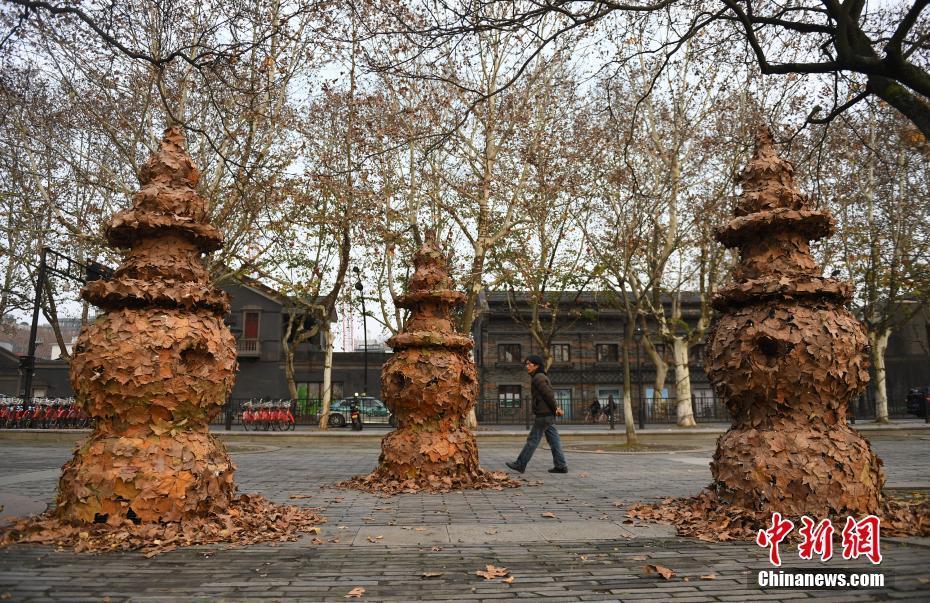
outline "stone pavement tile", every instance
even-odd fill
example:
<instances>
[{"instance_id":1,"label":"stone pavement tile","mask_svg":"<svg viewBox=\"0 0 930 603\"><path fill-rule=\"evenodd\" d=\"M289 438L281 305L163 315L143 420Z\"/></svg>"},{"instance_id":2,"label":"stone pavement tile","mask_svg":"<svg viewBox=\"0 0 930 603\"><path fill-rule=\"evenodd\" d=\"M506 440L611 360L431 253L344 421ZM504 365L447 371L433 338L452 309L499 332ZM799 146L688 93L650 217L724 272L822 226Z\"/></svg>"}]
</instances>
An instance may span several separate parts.
<instances>
[{"instance_id":1,"label":"stone pavement tile","mask_svg":"<svg viewBox=\"0 0 930 603\"><path fill-rule=\"evenodd\" d=\"M629 535L635 538L674 538L677 532L673 526L665 524L651 524L622 524L623 529L627 531Z\"/></svg>"},{"instance_id":2,"label":"stone pavement tile","mask_svg":"<svg viewBox=\"0 0 930 603\"><path fill-rule=\"evenodd\" d=\"M526 524L484 523L486 524L448 524L448 531L452 543L485 544L512 542L523 542L533 539L538 539L539 535Z\"/></svg>"},{"instance_id":3,"label":"stone pavement tile","mask_svg":"<svg viewBox=\"0 0 930 603\"><path fill-rule=\"evenodd\" d=\"M527 526L536 532L543 540L552 541L575 541L623 539L629 537L629 533L619 525L605 522L580 522L576 521L556 522L547 522L541 521Z\"/></svg>"},{"instance_id":4,"label":"stone pavement tile","mask_svg":"<svg viewBox=\"0 0 930 603\"><path fill-rule=\"evenodd\" d=\"M399 546L445 544L451 543L448 529L444 526L403 526L366 526L359 528L352 543L353 546L389 546L394 545Z\"/></svg>"}]
</instances>

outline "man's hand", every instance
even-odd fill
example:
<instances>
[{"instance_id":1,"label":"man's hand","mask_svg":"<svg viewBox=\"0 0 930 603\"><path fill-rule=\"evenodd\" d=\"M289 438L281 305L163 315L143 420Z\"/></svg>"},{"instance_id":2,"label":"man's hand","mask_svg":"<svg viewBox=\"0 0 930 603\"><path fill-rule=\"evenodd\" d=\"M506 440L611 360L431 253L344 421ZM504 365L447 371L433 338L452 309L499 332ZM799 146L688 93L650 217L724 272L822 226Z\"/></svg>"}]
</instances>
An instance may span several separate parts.
<instances>
[{"instance_id":1,"label":"man's hand","mask_svg":"<svg viewBox=\"0 0 930 603\"><path fill-rule=\"evenodd\" d=\"M564 411L560 408L557 408L555 412L556 417L560 417L564 415Z\"/></svg>"}]
</instances>

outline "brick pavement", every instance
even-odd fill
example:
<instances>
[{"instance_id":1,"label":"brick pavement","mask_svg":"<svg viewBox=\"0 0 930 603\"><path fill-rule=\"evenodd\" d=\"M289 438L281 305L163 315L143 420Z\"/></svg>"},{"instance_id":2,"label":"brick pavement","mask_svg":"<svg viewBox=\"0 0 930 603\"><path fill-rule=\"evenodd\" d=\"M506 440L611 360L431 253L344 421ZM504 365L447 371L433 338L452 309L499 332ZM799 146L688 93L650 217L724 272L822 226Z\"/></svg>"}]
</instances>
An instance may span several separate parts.
<instances>
[{"instance_id":1,"label":"brick pavement","mask_svg":"<svg viewBox=\"0 0 930 603\"><path fill-rule=\"evenodd\" d=\"M277 501L323 507L328 520L322 535L340 542L312 545L309 537L299 542L231 549L217 546L178 550L149 560L131 552L92 557L35 546L0 549L0 593L9 592L14 600L121 601L347 600L343 596L356 585L366 588L365 600L490 600L508 598L566 600L640 600L729 601L823 597L839 600L930 599L930 551L920 540L882 541L885 560L881 568L894 579L884 589L865 592L759 590L752 582L755 570L766 568L764 552L751 543L714 544L669 536L667 528L653 524L625 524L624 508L629 502L695 493L711 479L707 463L712 453L713 437L708 437L697 449L675 454L568 454L571 474L554 476L546 473L552 458L540 448L524 478L534 485L514 490L402 496L384 499L365 493L321 487L373 468L379 451L376 441L317 442L295 447L232 445L241 490L259 491ZM57 469L70 455L70 445L0 441L0 498L16 496L41 503L53 500ZM872 442L886 463L890 487L930 488L930 463L925 462L930 435L876 434ZM481 443L482 465L498 469L517 454L520 441ZM473 573L488 563L510 568L514 583L486 582ZM641 575L644 563L658 563L673 568L679 574L669 581ZM832 561L826 568L866 567L867 563ZM802 567L795 554L790 552L785 566ZM438 578L421 579L422 572L443 572ZM554 512L556 519L541 518L543 512ZM312 496L290 501L291 494ZM715 580L699 579L713 573Z\"/></svg>"}]
</instances>

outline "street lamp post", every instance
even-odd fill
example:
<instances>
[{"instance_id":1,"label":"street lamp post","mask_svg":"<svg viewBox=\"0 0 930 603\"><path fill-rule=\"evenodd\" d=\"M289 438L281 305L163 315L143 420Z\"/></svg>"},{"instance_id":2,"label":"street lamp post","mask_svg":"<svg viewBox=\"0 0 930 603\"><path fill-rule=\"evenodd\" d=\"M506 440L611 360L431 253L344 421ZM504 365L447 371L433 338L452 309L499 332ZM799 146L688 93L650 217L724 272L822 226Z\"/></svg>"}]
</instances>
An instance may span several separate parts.
<instances>
[{"instance_id":1,"label":"street lamp post","mask_svg":"<svg viewBox=\"0 0 930 603\"><path fill-rule=\"evenodd\" d=\"M359 293L361 298L363 318L363 336L364 346L363 350L364 364L364 389L363 396L367 396L369 375L368 374L368 357L367 334L367 315L365 305L365 298L363 292L363 286L360 277L360 271L357 266L352 269L356 276L357 280L354 287Z\"/></svg>"},{"instance_id":2,"label":"street lamp post","mask_svg":"<svg viewBox=\"0 0 930 603\"><path fill-rule=\"evenodd\" d=\"M37 334L39 315L41 309L43 289L50 274L55 275L85 284L93 280L113 278L113 270L103 265L93 261L81 262L57 252L48 247L43 247L41 251L40 262L36 277L36 285L33 312L27 354L21 361L21 366L24 371L22 389L22 398L32 403L33 397L33 380L36 362Z\"/></svg>"},{"instance_id":3,"label":"street lamp post","mask_svg":"<svg viewBox=\"0 0 930 603\"><path fill-rule=\"evenodd\" d=\"M637 388L639 397L638 416L639 430L644 429L645 419L645 402L643 394L642 365L641 367L640 348L641 340L643 336L643 330L637 326L634 332L634 337L636 345L636 360Z\"/></svg>"}]
</instances>

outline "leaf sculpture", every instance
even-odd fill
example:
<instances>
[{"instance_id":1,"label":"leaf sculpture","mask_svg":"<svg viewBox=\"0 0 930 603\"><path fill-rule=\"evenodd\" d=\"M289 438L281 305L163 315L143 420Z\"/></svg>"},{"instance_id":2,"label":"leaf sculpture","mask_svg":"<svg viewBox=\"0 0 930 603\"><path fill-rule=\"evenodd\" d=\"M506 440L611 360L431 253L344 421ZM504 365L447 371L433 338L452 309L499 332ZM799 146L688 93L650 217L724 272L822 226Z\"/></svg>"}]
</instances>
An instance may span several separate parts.
<instances>
[{"instance_id":1,"label":"leaf sculpture","mask_svg":"<svg viewBox=\"0 0 930 603\"><path fill-rule=\"evenodd\" d=\"M113 216L104 231L111 246L130 250L112 279L90 282L81 295L106 312L80 333L70 367L70 378L82 409L96 419L93 434L78 445L73 459L64 466L59 483L57 506L52 515L31 524L27 520L14 526L2 540L54 541L56 532L64 542L75 536L69 526L100 522L128 532L122 541L143 545L146 537L163 533L156 525L183 524L183 544L202 542L246 541L288 538L293 532L320 520L309 509L277 507L257 496L236 498L233 465L223 444L209 433L208 423L220 410L234 384L237 366L235 339L222 321L229 309L227 295L213 287L200 254L222 247L222 234L208 222L208 202L194 190L201 175L184 148L183 131L175 127L166 131L159 150L140 171L141 190L134 195L132 207ZM241 519L261 508L266 520ZM96 537L106 549L105 536Z\"/></svg>"},{"instance_id":2,"label":"leaf sculpture","mask_svg":"<svg viewBox=\"0 0 930 603\"><path fill-rule=\"evenodd\" d=\"M719 439L711 467L714 483L696 499L665 500L662 505L639 505L629 511L633 517L672 521L682 533L712 539L749 538L776 511L786 516L828 516L884 514L888 523L902 529L910 518L913 533L927 532L930 519L919 520L919 509L885 502L882 497L884 478L881 460L874 454L868 441L846 423L848 401L864 389L869 379L865 332L845 306L852 294L851 284L823 277L810 252L810 241L833 234L834 222L829 212L811 209L810 199L794 186L793 166L776 154L768 128L758 134L755 156L741 174L742 193L735 211L736 217L715 234L726 247L741 249L740 262L734 273L734 282L717 292L712 304L722 315L708 332L705 367L716 391L725 401L732 417L732 427Z\"/></svg>"},{"instance_id":3,"label":"leaf sculpture","mask_svg":"<svg viewBox=\"0 0 930 603\"><path fill-rule=\"evenodd\" d=\"M452 306L462 304L466 295L453 289L445 258L436 246L433 234L428 234L424 243L414 257L415 272L408 283L408 293L397 300L397 305L412 310L403 330L387 342L395 352L382 369L382 391L385 402L396 418L397 428L383 439L378 468L368 476L358 476L340 485L383 494L420 491L443 492L455 489L497 488L520 485L502 472L490 472L480 469L476 439L466 425L466 418L477 397L477 377L474 363L469 354L473 342L470 337L456 332L451 317Z\"/></svg>"}]
</instances>

